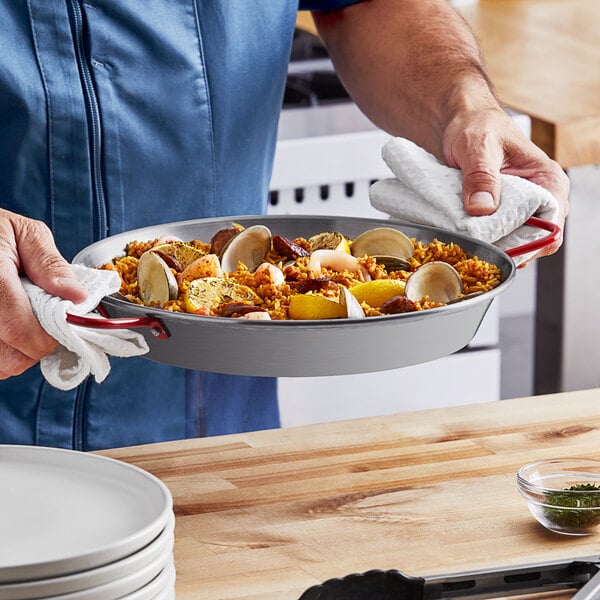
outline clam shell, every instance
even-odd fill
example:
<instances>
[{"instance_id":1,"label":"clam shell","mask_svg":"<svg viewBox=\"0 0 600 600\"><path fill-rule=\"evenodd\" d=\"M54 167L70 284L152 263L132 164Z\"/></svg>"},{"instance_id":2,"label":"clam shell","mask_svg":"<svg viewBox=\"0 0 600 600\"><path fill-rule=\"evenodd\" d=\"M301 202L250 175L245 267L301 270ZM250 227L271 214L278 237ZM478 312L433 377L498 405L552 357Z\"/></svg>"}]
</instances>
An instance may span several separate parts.
<instances>
[{"instance_id":1,"label":"clam shell","mask_svg":"<svg viewBox=\"0 0 600 600\"><path fill-rule=\"evenodd\" d=\"M351 245L351 253L355 256L361 257L365 255L374 256L388 256L403 259L407 259L413 255L414 247L412 240L407 235L396 229L388 227L380 227L365 231L354 239Z\"/></svg>"},{"instance_id":2,"label":"clam shell","mask_svg":"<svg viewBox=\"0 0 600 600\"><path fill-rule=\"evenodd\" d=\"M375 259L378 264L382 264L388 272L402 270L406 271L410 271L411 267L410 263L405 259L393 256L379 255L372 255Z\"/></svg>"},{"instance_id":3,"label":"clam shell","mask_svg":"<svg viewBox=\"0 0 600 600\"><path fill-rule=\"evenodd\" d=\"M261 264L271 249L272 238L271 231L266 227L262 225L256 225L245 229L236 235L227 243L222 252L221 257L221 266L225 272L230 272L235 271L238 267L238 263L241 262L252 272Z\"/></svg>"},{"instance_id":4,"label":"clam shell","mask_svg":"<svg viewBox=\"0 0 600 600\"><path fill-rule=\"evenodd\" d=\"M142 254L138 262L137 272L137 276L139 292L140 297L145 304L151 304L158 303L161 307L169 300L177 299L178 293L178 285L175 277L166 262L157 254L151 250Z\"/></svg>"},{"instance_id":5,"label":"clam shell","mask_svg":"<svg viewBox=\"0 0 600 600\"><path fill-rule=\"evenodd\" d=\"M340 286L340 302L346 309L346 314L347 318L364 318L365 314L360 304L348 288L344 286Z\"/></svg>"},{"instance_id":6,"label":"clam shell","mask_svg":"<svg viewBox=\"0 0 600 600\"><path fill-rule=\"evenodd\" d=\"M448 304L451 304L468 300L481 296L484 292L482 291L476 291L468 294L462 295L459 297L455 299L448 302Z\"/></svg>"},{"instance_id":7,"label":"clam shell","mask_svg":"<svg viewBox=\"0 0 600 600\"><path fill-rule=\"evenodd\" d=\"M459 273L450 264L440 261L434 261L424 264L411 274L406 282L405 291L405 296L414 302L422 300L427 295L431 301L442 303L448 303L458 298L462 291L462 282Z\"/></svg>"}]
</instances>

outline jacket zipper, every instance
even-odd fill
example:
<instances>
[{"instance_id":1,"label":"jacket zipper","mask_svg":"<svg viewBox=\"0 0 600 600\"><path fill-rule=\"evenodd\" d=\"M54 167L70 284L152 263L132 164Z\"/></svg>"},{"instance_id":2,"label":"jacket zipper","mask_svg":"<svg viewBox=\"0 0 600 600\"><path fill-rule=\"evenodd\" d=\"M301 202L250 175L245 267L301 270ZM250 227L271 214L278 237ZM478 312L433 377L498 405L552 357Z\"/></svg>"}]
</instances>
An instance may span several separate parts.
<instances>
[{"instance_id":1,"label":"jacket zipper","mask_svg":"<svg viewBox=\"0 0 600 600\"><path fill-rule=\"evenodd\" d=\"M79 0L69 0L76 57L78 65L86 107L90 145L92 187L95 210L94 217L95 241L105 238L107 234L107 213L102 175L102 135L99 106L92 75L85 49L84 36L84 17Z\"/></svg>"},{"instance_id":2,"label":"jacket zipper","mask_svg":"<svg viewBox=\"0 0 600 600\"><path fill-rule=\"evenodd\" d=\"M86 52L84 37L84 16L79 0L68 0L72 25L75 53L82 87L86 110L90 151L90 162L94 213L93 217L94 235L94 242L107 237L107 212L102 175L102 132L99 106L92 75ZM84 428L84 414L89 385L87 381L78 387L75 400L73 420L73 448L77 450L84 450L83 432Z\"/></svg>"},{"instance_id":3,"label":"jacket zipper","mask_svg":"<svg viewBox=\"0 0 600 600\"><path fill-rule=\"evenodd\" d=\"M72 449L82 451L87 449L84 447L85 411L86 404L85 399L88 394L90 379L89 377L83 381L77 389L77 392L75 400L73 420L73 428Z\"/></svg>"}]
</instances>

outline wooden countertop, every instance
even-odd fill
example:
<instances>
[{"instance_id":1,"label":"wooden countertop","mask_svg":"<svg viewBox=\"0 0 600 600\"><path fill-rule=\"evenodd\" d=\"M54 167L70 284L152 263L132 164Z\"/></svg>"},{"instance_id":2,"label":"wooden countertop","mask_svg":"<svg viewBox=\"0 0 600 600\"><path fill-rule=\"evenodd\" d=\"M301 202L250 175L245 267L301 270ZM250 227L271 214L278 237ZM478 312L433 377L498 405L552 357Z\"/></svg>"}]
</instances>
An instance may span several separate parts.
<instances>
[{"instance_id":1,"label":"wooden countertop","mask_svg":"<svg viewBox=\"0 0 600 600\"><path fill-rule=\"evenodd\" d=\"M600 163L600 26L600 2L596 0L480 0L461 8L462 13L471 25L480 42L487 67L501 101L510 107L532 118L532 139L565 168L581 165Z\"/></svg>"},{"instance_id":2,"label":"wooden countertop","mask_svg":"<svg viewBox=\"0 0 600 600\"><path fill-rule=\"evenodd\" d=\"M598 554L598 537L570 537L546 532L531 516L515 487L515 473L520 466L533 460L555 457L597 457L600 449L600 389L316 425L110 450L102 453L134 464L160 477L172 491L176 516L175 558L177 573L177 600L296 600L305 589L329 578L372 569L398 569L410 575L432 575Z\"/></svg>"}]
</instances>

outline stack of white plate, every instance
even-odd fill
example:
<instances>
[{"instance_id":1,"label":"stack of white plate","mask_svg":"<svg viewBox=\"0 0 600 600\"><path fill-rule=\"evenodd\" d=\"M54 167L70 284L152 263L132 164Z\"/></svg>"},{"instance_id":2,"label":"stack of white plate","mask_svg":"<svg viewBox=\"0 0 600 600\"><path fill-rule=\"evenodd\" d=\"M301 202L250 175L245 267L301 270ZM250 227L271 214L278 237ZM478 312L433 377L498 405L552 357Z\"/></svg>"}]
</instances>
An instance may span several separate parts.
<instances>
[{"instance_id":1,"label":"stack of white plate","mask_svg":"<svg viewBox=\"0 0 600 600\"><path fill-rule=\"evenodd\" d=\"M171 494L164 484L146 471L119 461L92 454L44 447L0 445L0 600L29 600L45 598L56 600L167 600L174 598L175 570L173 559L174 519Z\"/></svg>"}]
</instances>

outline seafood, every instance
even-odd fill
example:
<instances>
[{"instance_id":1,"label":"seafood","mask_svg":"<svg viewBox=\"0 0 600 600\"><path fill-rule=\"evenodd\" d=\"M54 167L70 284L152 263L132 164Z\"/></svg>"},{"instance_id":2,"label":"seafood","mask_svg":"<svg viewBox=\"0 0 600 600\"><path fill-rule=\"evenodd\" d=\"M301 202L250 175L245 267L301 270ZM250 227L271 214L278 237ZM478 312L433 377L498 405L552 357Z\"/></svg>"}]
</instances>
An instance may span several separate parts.
<instances>
[{"instance_id":1,"label":"seafood","mask_svg":"<svg viewBox=\"0 0 600 600\"><path fill-rule=\"evenodd\" d=\"M204 316L256 320L362 318L433 309L470 299L495 287L503 281L497 266L467 255L459 246L434 240L426 244L390 227L377 227L351 239L338 232L326 232L305 238L288 239L271 233L263 224L245 228L236 226L218 231L209 242L167 240L128 243L126 254L101 267L118 271L122 281L121 294L133 302L176 312L186 312Z\"/></svg>"},{"instance_id":2,"label":"seafood","mask_svg":"<svg viewBox=\"0 0 600 600\"><path fill-rule=\"evenodd\" d=\"M220 261L217 255L212 253L201 256L193 261L181 271L177 278L178 282L191 281L195 279L207 277L215 277L219 278L223 277L223 270L221 266Z\"/></svg>"},{"instance_id":3,"label":"seafood","mask_svg":"<svg viewBox=\"0 0 600 600\"><path fill-rule=\"evenodd\" d=\"M444 304L457 299L462 292L462 284L460 276L456 269L446 262L438 261L432 261L421 266L410 275L406 283L405 290L405 296L413 302L417 302L426 297L434 302Z\"/></svg>"},{"instance_id":4,"label":"seafood","mask_svg":"<svg viewBox=\"0 0 600 600\"><path fill-rule=\"evenodd\" d=\"M227 243L223 249L221 255L221 265L224 271L229 272L236 270L240 262L244 264L250 271L254 271L263 261L267 255L271 251L272 241L272 236L270 231L267 227L260 225L256 225L243 230L232 237Z\"/></svg>"},{"instance_id":5,"label":"seafood","mask_svg":"<svg viewBox=\"0 0 600 600\"><path fill-rule=\"evenodd\" d=\"M361 305L355 297L347 287L341 285L340 292L340 304L345 307L346 311L346 318L364 318L365 316L364 310L362 309Z\"/></svg>"},{"instance_id":6,"label":"seafood","mask_svg":"<svg viewBox=\"0 0 600 600\"><path fill-rule=\"evenodd\" d=\"M343 251L327 249L318 249L311 253L308 267L315 276L319 276L324 268L330 268L339 271L345 271L360 272L365 280L369 280L370 276L368 272L356 257Z\"/></svg>"},{"instance_id":7,"label":"seafood","mask_svg":"<svg viewBox=\"0 0 600 600\"><path fill-rule=\"evenodd\" d=\"M267 278L272 284L277 285L282 285L285 281L285 276L282 270L278 267L271 263L267 262L264 262L259 265L255 271L256 276L263 276Z\"/></svg>"},{"instance_id":8,"label":"seafood","mask_svg":"<svg viewBox=\"0 0 600 600\"><path fill-rule=\"evenodd\" d=\"M178 290L178 285L175 277L166 261L158 254L152 251L147 251L141 256L137 266L137 278L140 298L144 303L149 304L157 303L162 306L168 301L177 298Z\"/></svg>"},{"instance_id":9,"label":"seafood","mask_svg":"<svg viewBox=\"0 0 600 600\"><path fill-rule=\"evenodd\" d=\"M407 259L412 256L414 248L412 240L402 232L393 228L385 227L377 227L369 230L361 234L354 239L350 248L353 255L358 257L363 256L371 256L388 269L393 270L410 270L410 264Z\"/></svg>"}]
</instances>

